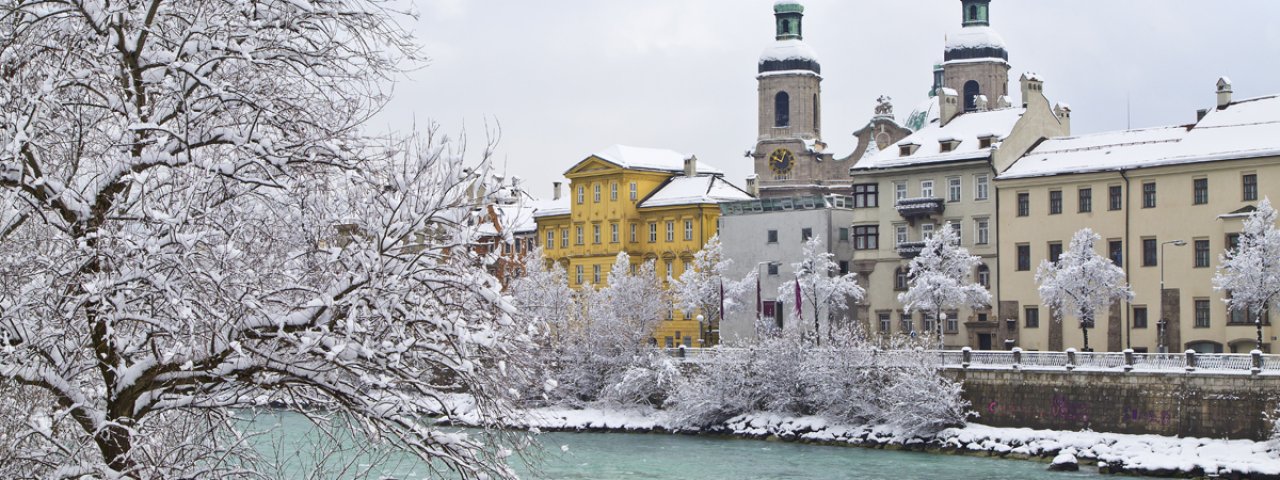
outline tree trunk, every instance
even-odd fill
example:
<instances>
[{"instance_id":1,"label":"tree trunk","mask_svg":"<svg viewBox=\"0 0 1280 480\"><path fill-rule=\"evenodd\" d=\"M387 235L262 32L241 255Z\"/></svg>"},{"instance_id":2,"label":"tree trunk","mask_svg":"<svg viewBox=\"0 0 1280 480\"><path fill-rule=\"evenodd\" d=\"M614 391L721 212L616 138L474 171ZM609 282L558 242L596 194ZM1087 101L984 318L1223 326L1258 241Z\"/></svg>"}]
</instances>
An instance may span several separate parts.
<instances>
[{"instance_id":1,"label":"tree trunk","mask_svg":"<svg viewBox=\"0 0 1280 480\"><path fill-rule=\"evenodd\" d=\"M1081 323L1082 332L1083 336L1083 352L1089 352L1088 335L1088 327L1093 320L1086 318Z\"/></svg>"}]
</instances>

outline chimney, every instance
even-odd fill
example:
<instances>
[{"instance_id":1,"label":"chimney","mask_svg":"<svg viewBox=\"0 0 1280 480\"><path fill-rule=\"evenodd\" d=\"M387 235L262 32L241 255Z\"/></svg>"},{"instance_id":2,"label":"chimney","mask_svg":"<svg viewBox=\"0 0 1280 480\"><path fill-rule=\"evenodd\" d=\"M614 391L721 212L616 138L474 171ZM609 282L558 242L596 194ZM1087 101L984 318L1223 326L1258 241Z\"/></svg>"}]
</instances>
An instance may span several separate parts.
<instances>
[{"instance_id":1,"label":"chimney","mask_svg":"<svg viewBox=\"0 0 1280 480\"><path fill-rule=\"evenodd\" d=\"M1206 117L1209 111L1209 109L1198 109L1196 113L1196 119L1197 123L1202 120Z\"/></svg>"},{"instance_id":2,"label":"chimney","mask_svg":"<svg viewBox=\"0 0 1280 480\"><path fill-rule=\"evenodd\" d=\"M1054 113L1062 124L1067 127L1069 132L1071 119L1071 109L1069 105L1065 103L1057 103L1054 108Z\"/></svg>"},{"instance_id":3,"label":"chimney","mask_svg":"<svg viewBox=\"0 0 1280 480\"><path fill-rule=\"evenodd\" d=\"M988 97L985 95L976 95L975 98L975 105L978 112L984 112L989 110L990 103Z\"/></svg>"},{"instance_id":4,"label":"chimney","mask_svg":"<svg viewBox=\"0 0 1280 480\"><path fill-rule=\"evenodd\" d=\"M684 175L688 177L692 177L697 175L697 159L695 155L691 155L684 159Z\"/></svg>"},{"instance_id":5,"label":"chimney","mask_svg":"<svg viewBox=\"0 0 1280 480\"><path fill-rule=\"evenodd\" d=\"M753 174L746 177L746 189L749 194L754 197L759 197L759 189L758 176Z\"/></svg>"},{"instance_id":6,"label":"chimney","mask_svg":"<svg viewBox=\"0 0 1280 480\"><path fill-rule=\"evenodd\" d=\"M562 191L562 182L556 181L558 182L553 182L553 200L557 201L561 199Z\"/></svg>"},{"instance_id":7,"label":"chimney","mask_svg":"<svg viewBox=\"0 0 1280 480\"><path fill-rule=\"evenodd\" d=\"M1021 86L1022 102L1023 108L1028 108L1031 97L1037 97L1043 98L1043 81L1038 74L1031 72L1027 72L1022 75L1020 79Z\"/></svg>"},{"instance_id":8,"label":"chimney","mask_svg":"<svg viewBox=\"0 0 1280 480\"><path fill-rule=\"evenodd\" d=\"M1232 101L1232 96L1233 92L1231 80L1227 77L1223 76L1217 82L1217 105L1218 109L1224 109L1228 107Z\"/></svg>"},{"instance_id":9,"label":"chimney","mask_svg":"<svg viewBox=\"0 0 1280 480\"><path fill-rule=\"evenodd\" d=\"M996 105L996 109L1006 109L1011 107L1012 105L1011 101L1009 97L1004 95L1002 95L997 98Z\"/></svg>"},{"instance_id":10,"label":"chimney","mask_svg":"<svg viewBox=\"0 0 1280 480\"><path fill-rule=\"evenodd\" d=\"M960 106L958 102L959 96L956 90L946 87L938 89L937 96L939 100L940 110L940 126L944 126L950 122L956 116L960 113Z\"/></svg>"}]
</instances>

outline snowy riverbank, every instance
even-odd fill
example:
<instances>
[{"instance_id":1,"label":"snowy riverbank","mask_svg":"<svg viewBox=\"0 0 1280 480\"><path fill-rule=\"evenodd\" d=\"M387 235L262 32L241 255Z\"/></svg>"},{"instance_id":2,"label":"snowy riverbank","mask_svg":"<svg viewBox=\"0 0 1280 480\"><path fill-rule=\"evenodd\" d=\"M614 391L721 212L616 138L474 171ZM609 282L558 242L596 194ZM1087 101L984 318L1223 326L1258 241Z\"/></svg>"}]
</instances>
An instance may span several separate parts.
<instances>
[{"instance_id":1,"label":"snowy riverbank","mask_svg":"<svg viewBox=\"0 0 1280 480\"><path fill-rule=\"evenodd\" d=\"M817 417L790 417L760 414L738 416L720 427L698 431L675 427L665 412L649 409L608 410L590 409L544 408L530 411L522 428L544 431L644 432L724 435L745 438L910 450L1048 461L1063 453L1074 455L1084 467L1099 466L1102 472L1168 477L1203 477L1280 479L1280 454L1267 443L1244 440L1222 440L1087 432L1069 432L991 427L975 424L962 428L945 430L932 439L903 438L888 430L834 424Z\"/></svg>"}]
</instances>

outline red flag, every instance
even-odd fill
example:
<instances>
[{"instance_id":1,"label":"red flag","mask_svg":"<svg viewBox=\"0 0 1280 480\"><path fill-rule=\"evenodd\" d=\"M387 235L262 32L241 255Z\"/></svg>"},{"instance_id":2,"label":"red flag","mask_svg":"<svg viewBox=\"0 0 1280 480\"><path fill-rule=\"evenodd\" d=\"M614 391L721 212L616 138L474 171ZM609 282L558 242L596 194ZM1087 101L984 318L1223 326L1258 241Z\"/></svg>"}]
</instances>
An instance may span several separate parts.
<instances>
[{"instance_id":1,"label":"red flag","mask_svg":"<svg viewBox=\"0 0 1280 480\"><path fill-rule=\"evenodd\" d=\"M719 295L720 306L719 313L719 321L723 323L724 317L725 303L724 290L723 279L720 280Z\"/></svg>"},{"instance_id":2,"label":"red flag","mask_svg":"<svg viewBox=\"0 0 1280 480\"><path fill-rule=\"evenodd\" d=\"M761 289L760 278L757 274L756 297L757 314L756 316L757 320L761 318L762 301L761 294Z\"/></svg>"},{"instance_id":3,"label":"red flag","mask_svg":"<svg viewBox=\"0 0 1280 480\"><path fill-rule=\"evenodd\" d=\"M795 283L795 310L797 318L802 318L802 296L800 282L798 276Z\"/></svg>"}]
</instances>

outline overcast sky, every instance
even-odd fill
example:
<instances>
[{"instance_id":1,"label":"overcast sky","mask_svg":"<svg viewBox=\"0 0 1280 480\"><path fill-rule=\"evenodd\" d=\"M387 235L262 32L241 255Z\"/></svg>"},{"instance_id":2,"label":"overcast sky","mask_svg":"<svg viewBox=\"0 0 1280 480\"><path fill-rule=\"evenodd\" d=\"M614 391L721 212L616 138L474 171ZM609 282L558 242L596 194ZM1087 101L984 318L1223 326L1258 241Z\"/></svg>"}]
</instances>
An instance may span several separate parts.
<instances>
[{"instance_id":1,"label":"overcast sky","mask_svg":"<svg viewBox=\"0 0 1280 480\"><path fill-rule=\"evenodd\" d=\"M739 186L752 167L743 154L755 144L757 127L756 66L761 51L773 42L772 0L415 0L421 19L410 26L432 61L397 85L394 100L371 127L380 130L404 130L432 119L453 132L466 128L476 144L487 120L503 126L499 154L509 173L523 177L534 196L550 197L550 183L576 162L612 144L667 148L688 153L722 169ZM1214 82L1223 74L1232 78L1237 99L1280 93L1280 0L993 0L991 22L1007 41L1012 66L1010 91L1016 96L1018 75L1029 70L1042 74L1049 100L1071 104L1075 134L1193 122L1195 110L1214 104ZM818 53L823 69L823 135L838 157L850 153L853 132L870 120L876 96L891 95L900 118L928 95L932 63L941 60L945 34L960 28L960 0L806 0L805 40Z\"/></svg>"}]
</instances>

